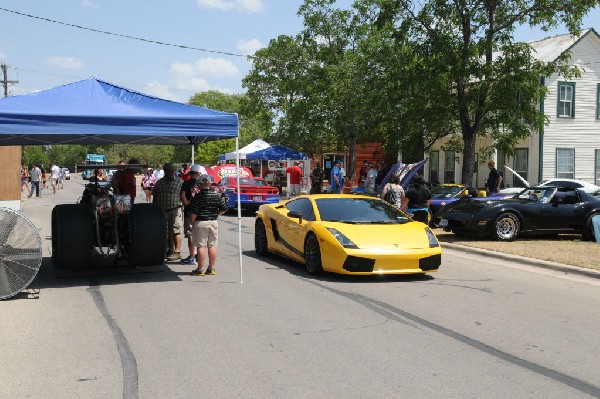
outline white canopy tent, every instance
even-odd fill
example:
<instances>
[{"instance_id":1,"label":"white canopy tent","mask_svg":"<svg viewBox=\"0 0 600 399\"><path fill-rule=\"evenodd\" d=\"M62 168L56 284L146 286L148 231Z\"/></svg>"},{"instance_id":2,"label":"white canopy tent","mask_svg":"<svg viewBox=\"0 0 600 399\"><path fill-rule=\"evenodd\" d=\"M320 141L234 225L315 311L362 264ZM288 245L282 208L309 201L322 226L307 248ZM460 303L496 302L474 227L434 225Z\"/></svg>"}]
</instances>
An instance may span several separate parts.
<instances>
[{"instance_id":1,"label":"white canopy tent","mask_svg":"<svg viewBox=\"0 0 600 399\"><path fill-rule=\"evenodd\" d=\"M246 159L246 155L252 153L271 147L271 145L261 139L257 139L251 143L239 149L237 153L235 151L220 155L219 158L220 161L232 160L236 160L237 154L239 154L239 159L244 160Z\"/></svg>"}]
</instances>

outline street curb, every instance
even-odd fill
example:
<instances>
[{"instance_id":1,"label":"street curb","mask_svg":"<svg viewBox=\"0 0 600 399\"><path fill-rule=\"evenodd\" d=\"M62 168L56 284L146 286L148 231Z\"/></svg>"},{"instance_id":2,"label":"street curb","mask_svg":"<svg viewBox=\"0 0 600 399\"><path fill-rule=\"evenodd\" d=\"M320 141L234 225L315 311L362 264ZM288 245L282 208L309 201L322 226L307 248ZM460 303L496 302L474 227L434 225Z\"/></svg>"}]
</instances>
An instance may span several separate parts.
<instances>
[{"instance_id":1,"label":"street curb","mask_svg":"<svg viewBox=\"0 0 600 399\"><path fill-rule=\"evenodd\" d=\"M593 278L600 279L600 271L592 269L587 269L575 266L537 259L529 258L523 256L510 254L467 246L458 244L444 242L440 242L442 248L446 248L462 252L488 256L493 253L494 258L521 263L540 268L550 269L568 274L575 274Z\"/></svg>"}]
</instances>

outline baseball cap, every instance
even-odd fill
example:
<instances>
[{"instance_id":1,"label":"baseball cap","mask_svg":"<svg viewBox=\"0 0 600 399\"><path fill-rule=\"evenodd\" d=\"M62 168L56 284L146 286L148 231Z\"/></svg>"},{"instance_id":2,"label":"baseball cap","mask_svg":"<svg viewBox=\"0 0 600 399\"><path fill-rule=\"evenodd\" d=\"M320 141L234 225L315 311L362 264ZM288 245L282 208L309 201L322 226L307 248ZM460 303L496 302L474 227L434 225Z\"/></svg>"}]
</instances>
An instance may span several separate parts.
<instances>
[{"instance_id":1,"label":"baseball cap","mask_svg":"<svg viewBox=\"0 0 600 399\"><path fill-rule=\"evenodd\" d=\"M339 159L337 160L336 160L335 164L340 164L343 162Z\"/></svg>"},{"instance_id":2,"label":"baseball cap","mask_svg":"<svg viewBox=\"0 0 600 399\"><path fill-rule=\"evenodd\" d=\"M196 180L199 182L203 184L210 184L211 182L211 180L209 176L205 174L203 174Z\"/></svg>"},{"instance_id":3,"label":"baseball cap","mask_svg":"<svg viewBox=\"0 0 600 399\"><path fill-rule=\"evenodd\" d=\"M199 165L194 164L194 165L191 166L190 171L191 172L200 172L200 170L201 170Z\"/></svg>"}]
</instances>

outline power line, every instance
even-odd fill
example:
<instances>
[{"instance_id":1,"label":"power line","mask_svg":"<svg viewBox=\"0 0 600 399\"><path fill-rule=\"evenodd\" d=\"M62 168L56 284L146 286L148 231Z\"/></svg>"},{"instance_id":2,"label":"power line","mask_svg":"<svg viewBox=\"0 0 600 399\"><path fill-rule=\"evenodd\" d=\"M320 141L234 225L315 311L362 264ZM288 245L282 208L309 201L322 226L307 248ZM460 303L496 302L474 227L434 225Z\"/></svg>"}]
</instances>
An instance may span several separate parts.
<instances>
[{"instance_id":1,"label":"power line","mask_svg":"<svg viewBox=\"0 0 600 399\"><path fill-rule=\"evenodd\" d=\"M79 25L68 23L47 18L24 13L0 7L0 11L3 11L21 16L40 20L84 30L130 39L164 46L174 47L191 50L211 53L239 57L249 58L254 59L255 57L251 55L246 55L229 52L206 49L177 44L170 43L122 34L86 27Z\"/></svg>"}]
</instances>

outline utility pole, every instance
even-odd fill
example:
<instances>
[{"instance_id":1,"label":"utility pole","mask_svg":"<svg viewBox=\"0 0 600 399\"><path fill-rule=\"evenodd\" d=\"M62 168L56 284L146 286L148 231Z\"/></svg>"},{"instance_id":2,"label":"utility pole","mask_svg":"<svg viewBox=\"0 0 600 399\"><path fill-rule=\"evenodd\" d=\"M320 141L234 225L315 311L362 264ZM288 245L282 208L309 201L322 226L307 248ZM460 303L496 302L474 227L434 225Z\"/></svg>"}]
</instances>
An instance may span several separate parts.
<instances>
[{"instance_id":1,"label":"utility pole","mask_svg":"<svg viewBox=\"0 0 600 399\"><path fill-rule=\"evenodd\" d=\"M8 88L9 84L19 83L19 81L15 80L8 80L7 75L7 65L3 63L0 66L0 67L2 71L3 78L1 82L4 90L4 97L8 97Z\"/></svg>"}]
</instances>

